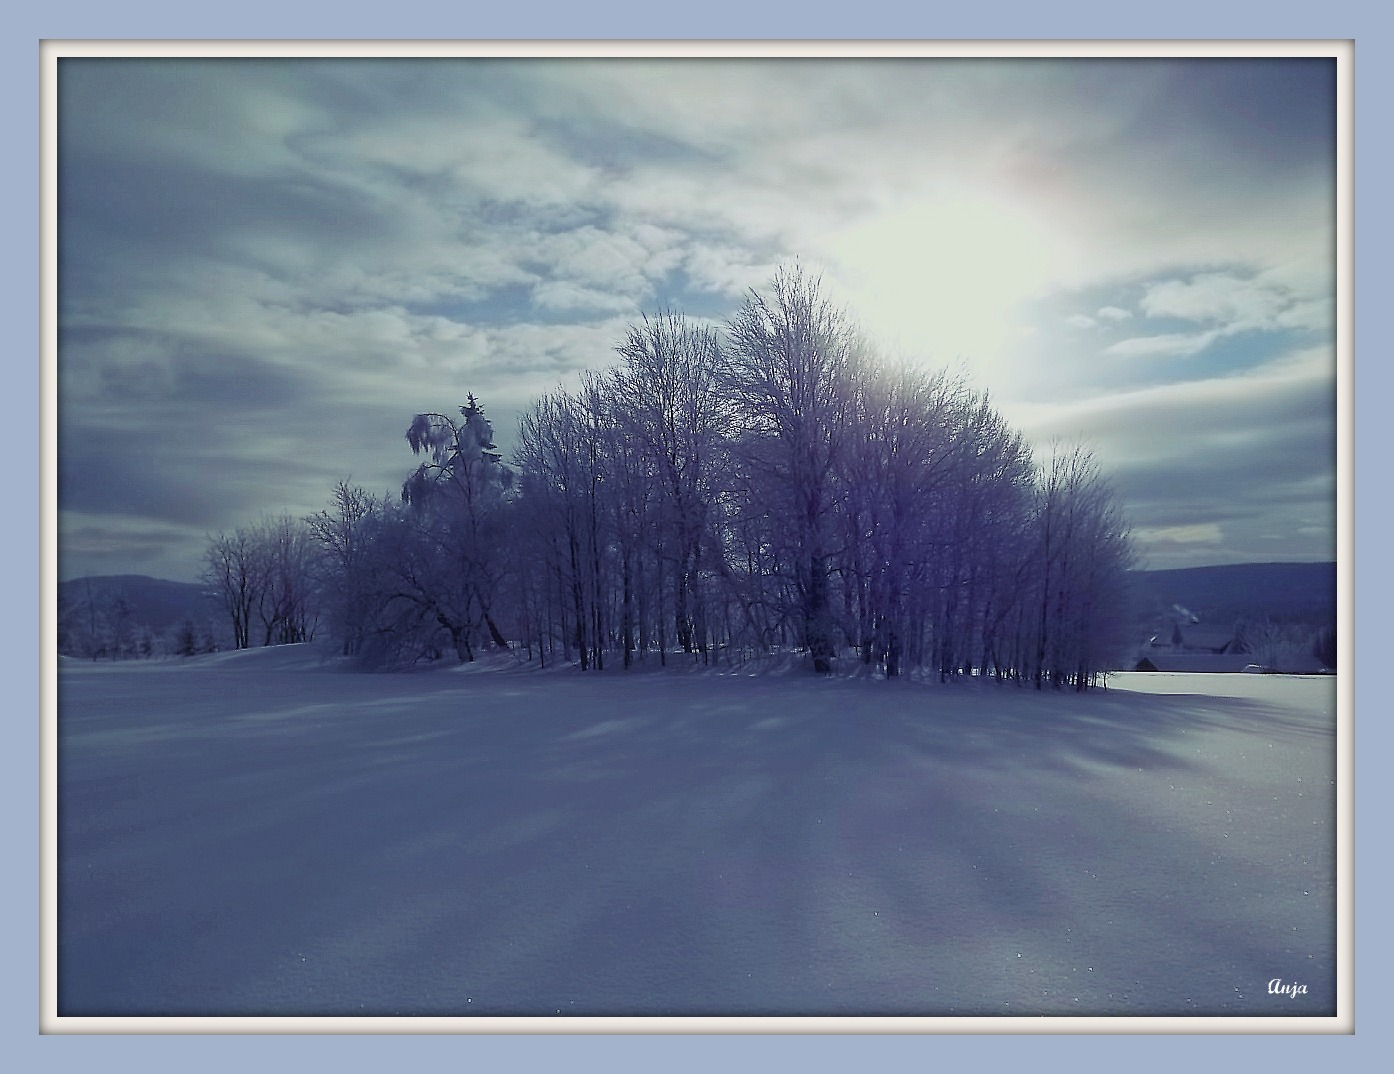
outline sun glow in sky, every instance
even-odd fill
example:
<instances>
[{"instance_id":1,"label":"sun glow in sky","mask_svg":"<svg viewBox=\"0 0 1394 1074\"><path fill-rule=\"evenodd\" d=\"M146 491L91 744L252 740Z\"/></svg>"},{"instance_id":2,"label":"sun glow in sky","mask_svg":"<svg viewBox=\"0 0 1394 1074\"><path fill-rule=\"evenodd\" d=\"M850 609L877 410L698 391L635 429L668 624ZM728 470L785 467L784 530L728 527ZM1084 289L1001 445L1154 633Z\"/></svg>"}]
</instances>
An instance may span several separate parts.
<instances>
[{"instance_id":1,"label":"sun glow in sky","mask_svg":"<svg viewBox=\"0 0 1394 1074\"><path fill-rule=\"evenodd\" d=\"M849 303L874 333L896 351L941 365L968 358L987 380L1024 329L1022 303L1041 294L1063 253L1059 242L1039 219L1025 208L989 194L949 188L928 191L914 201L855 224L836 237L831 248L846 282Z\"/></svg>"},{"instance_id":2,"label":"sun glow in sky","mask_svg":"<svg viewBox=\"0 0 1394 1074\"><path fill-rule=\"evenodd\" d=\"M668 307L720 323L784 264L816 270L868 335L913 361L962 368L1034 444L1084 437L1116 480L1146 567L1335 558L1335 257L1336 61L1333 50L1308 58L525 59L177 59L64 57L58 61L58 484L60 576L133 573L192 580L208 535L271 513L318 511L343 478L381 492L399 487L412 462L401 436L414 413L481 399L507 452L520 414L539 394L611 365L628 324Z\"/></svg>"}]
</instances>

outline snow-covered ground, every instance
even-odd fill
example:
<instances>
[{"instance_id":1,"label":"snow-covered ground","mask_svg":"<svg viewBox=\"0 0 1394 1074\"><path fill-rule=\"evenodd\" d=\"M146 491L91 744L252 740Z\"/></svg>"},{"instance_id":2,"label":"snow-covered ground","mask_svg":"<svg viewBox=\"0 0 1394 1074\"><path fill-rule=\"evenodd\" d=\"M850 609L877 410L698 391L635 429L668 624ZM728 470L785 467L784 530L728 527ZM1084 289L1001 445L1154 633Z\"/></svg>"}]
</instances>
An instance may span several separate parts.
<instances>
[{"instance_id":1,"label":"snow-covered ground","mask_svg":"<svg viewBox=\"0 0 1394 1074\"><path fill-rule=\"evenodd\" d=\"M1251 676L1115 675L1106 693L1042 693L985 683L940 686L766 674L469 670L373 675L343 671L304 646L159 663L62 664L59 675L58 1008L59 1015L1331 1015L1335 1014L1335 679ZM1273 978L1306 992L1269 994Z\"/></svg>"}]
</instances>

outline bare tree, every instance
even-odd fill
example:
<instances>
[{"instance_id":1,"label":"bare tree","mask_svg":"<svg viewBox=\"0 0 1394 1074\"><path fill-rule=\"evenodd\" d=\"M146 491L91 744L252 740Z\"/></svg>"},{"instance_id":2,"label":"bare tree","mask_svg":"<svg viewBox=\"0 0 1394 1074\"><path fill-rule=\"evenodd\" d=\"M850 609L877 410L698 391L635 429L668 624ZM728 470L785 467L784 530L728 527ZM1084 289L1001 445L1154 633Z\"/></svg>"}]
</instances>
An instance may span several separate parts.
<instances>
[{"instance_id":1,"label":"bare tree","mask_svg":"<svg viewBox=\"0 0 1394 1074\"><path fill-rule=\"evenodd\" d=\"M733 425L733 408L722 390L725 379L725 358L715 330L669 312L630 328L626 339L617 349L625 363L609 383L615 441L609 458L632 479L636 467L651 474L659 494L654 513L659 539L651 546L672 586L673 637L685 652L708 651L710 583L717 573L711 546L712 507L723 450Z\"/></svg>"},{"instance_id":2,"label":"bare tree","mask_svg":"<svg viewBox=\"0 0 1394 1074\"><path fill-rule=\"evenodd\" d=\"M768 297L752 292L728 326L729 353L728 389L746 425L736 444L747 472L781 515L780 538L784 546L780 570L787 573L798 603L797 617L815 672L831 672L835 641L830 576L838 540L834 523L840 493L839 472L845 461L851 426L851 382L863 350L860 337L844 313L823 295L819 279L796 268L777 273Z\"/></svg>"},{"instance_id":3,"label":"bare tree","mask_svg":"<svg viewBox=\"0 0 1394 1074\"><path fill-rule=\"evenodd\" d=\"M263 518L259 523L210 538L205 554L202 580L215 592L231 622L235 649L251 647L253 626L259 625L262 646L309 640L313 636L315 621L312 592L314 552L310 531L304 522L284 516Z\"/></svg>"},{"instance_id":4,"label":"bare tree","mask_svg":"<svg viewBox=\"0 0 1394 1074\"><path fill-rule=\"evenodd\" d=\"M602 610L596 599L600 590L597 493L603 477L601 447L596 441L595 419L580 398L560 390L541 398L521 419L517 459L524 472L523 496L536 508L533 517L545 527L545 569L558 580L559 607L554 608L556 625L561 631L566 660L574 647L583 668L603 666Z\"/></svg>"},{"instance_id":5,"label":"bare tree","mask_svg":"<svg viewBox=\"0 0 1394 1074\"><path fill-rule=\"evenodd\" d=\"M313 589L315 550L311 531L306 522L285 515L263 519L252 531L255 554L259 559L262 584L256 604L257 617L262 625L262 645L299 643L313 639L317 620Z\"/></svg>"},{"instance_id":6,"label":"bare tree","mask_svg":"<svg viewBox=\"0 0 1394 1074\"><path fill-rule=\"evenodd\" d=\"M245 528L239 528L231 534L220 533L211 538L205 552L202 581L213 589L230 620L236 649L249 649L253 611L262 603L266 583L264 563L254 532Z\"/></svg>"},{"instance_id":7,"label":"bare tree","mask_svg":"<svg viewBox=\"0 0 1394 1074\"><path fill-rule=\"evenodd\" d=\"M1091 452L1081 444L1067 448L1057 443L1042 471L1035 526L1038 538L1034 554L1036 625L1032 679L1038 689L1047 682L1057 686L1072 684L1081 690L1109 666L1125 643L1126 574L1132 563L1131 543L1114 492Z\"/></svg>"},{"instance_id":8,"label":"bare tree","mask_svg":"<svg viewBox=\"0 0 1394 1074\"><path fill-rule=\"evenodd\" d=\"M388 504L384 498L341 480L331 496L331 508L311 515L306 521L311 536L318 546L316 569L321 602L329 614L333 630L338 634L344 656L352 656L360 653L378 605L377 581L379 576L375 568L373 535Z\"/></svg>"}]
</instances>

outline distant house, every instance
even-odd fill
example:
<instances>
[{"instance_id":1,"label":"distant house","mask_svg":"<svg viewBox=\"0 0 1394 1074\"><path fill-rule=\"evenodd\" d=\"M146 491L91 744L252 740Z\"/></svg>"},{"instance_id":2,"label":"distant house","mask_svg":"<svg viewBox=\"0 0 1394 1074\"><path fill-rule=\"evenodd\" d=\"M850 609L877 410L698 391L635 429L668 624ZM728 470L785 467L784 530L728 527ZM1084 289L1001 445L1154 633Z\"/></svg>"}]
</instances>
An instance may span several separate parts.
<instances>
[{"instance_id":1,"label":"distant house","mask_svg":"<svg viewBox=\"0 0 1394 1074\"><path fill-rule=\"evenodd\" d=\"M1307 651L1288 651L1273 659L1278 662L1270 665L1245 649L1232 631L1189 623L1176 623L1156 635L1151 636L1138 655L1138 663L1132 666L1134 671L1275 671L1287 675L1320 675L1331 671Z\"/></svg>"},{"instance_id":2,"label":"distant house","mask_svg":"<svg viewBox=\"0 0 1394 1074\"><path fill-rule=\"evenodd\" d=\"M1240 647L1233 630L1187 623L1183 624L1177 623L1152 636L1144 648L1149 652L1236 654Z\"/></svg>"},{"instance_id":3,"label":"distant house","mask_svg":"<svg viewBox=\"0 0 1394 1074\"><path fill-rule=\"evenodd\" d=\"M1176 623L1150 638L1139 655L1135 670L1142 671L1199 672L1231 673L1241 672L1254 661L1251 655L1243 652L1232 630L1190 623Z\"/></svg>"}]
</instances>

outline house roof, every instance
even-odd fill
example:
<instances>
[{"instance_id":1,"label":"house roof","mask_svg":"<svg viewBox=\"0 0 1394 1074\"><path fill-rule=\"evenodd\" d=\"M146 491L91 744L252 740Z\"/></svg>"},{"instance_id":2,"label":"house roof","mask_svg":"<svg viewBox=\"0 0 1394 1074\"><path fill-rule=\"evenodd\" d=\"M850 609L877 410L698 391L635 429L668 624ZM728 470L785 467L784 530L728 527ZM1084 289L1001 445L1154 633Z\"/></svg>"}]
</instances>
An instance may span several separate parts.
<instances>
[{"instance_id":1,"label":"house roof","mask_svg":"<svg viewBox=\"0 0 1394 1074\"><path fill-rule=\"evenodd\" d=\"M1139 661L1135 669L1140 671L1233 673L1242 672L1245 668L1254 664L1253 658L1246 654L1186 653L1164 653L1159 652L1149 654Z\"/></svg>"},{"instance_id":2,"label":"house roof","mask_svg":"<svg viewBox=\"0 0 1394 1074\"><path fill-rule=\"evenodd\" d=\"M1202 652L1219 653L1233 646L1235 639L1233 630L1210 626L1178 625L1155 633L1148 642L1150 649L1187 650ZM1179 644L1174 643L1179 636Z\"/></svg>"},{"instance_id":3,"label":"house roof","mask_svg":"<svg viewBox=\"0 0 1394 1074\"><path fill-rule=\"evenodd\" d=\"M1219 652L1234 640L1234 633L1232 629L1189 625L1181 628L1182 643L1184 648L1203 649Z\"/></svg>"}]
</instances>

